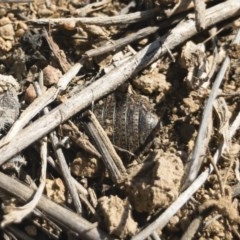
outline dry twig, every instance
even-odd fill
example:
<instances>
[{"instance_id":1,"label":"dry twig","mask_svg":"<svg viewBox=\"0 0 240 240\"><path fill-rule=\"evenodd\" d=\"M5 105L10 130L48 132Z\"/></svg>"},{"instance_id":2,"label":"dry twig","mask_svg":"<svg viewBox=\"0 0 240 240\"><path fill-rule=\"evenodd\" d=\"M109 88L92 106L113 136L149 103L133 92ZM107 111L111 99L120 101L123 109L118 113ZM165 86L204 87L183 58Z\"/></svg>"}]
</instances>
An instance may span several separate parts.
<instances>
[{"instance_id":1,"label":"dry twig","mask_svg":"<svg viewBox=\"0 0 240 240\"><path fill-rule=\"evenodd\" d=\"M83 53L88 57L94 57L108 52L115 51L120 48L130 43L141 39L158 31L160 27L148 27L141 29L134 33L130 34L123 38L116 40L113 42L103 46L96 49L92 49Z\"/></svg>"},{"instance_id":2,"label":"dry twig","mask_svg":"<svg viewBox=\"0 0 240 240\"><path fill-rule=\"evenodd\" d=\"M200 31L205 29L205 20L206 6L203 0L194 0L195 8L196 25L197 30Z\"/></svg>"},{"instance_id":3,"label":"dry twig","mask_svg":"<svg viewBox=\"0 0 240 240\"><path fill-rule=\"evenodd\" d=\"M44 35L46 40L48 44L50 49L51 49L52 53L55 57L58 62L64 73L68 72L71 68L71 66L69 62L68 63L67 58L64 52L59 47L55 42L52 37L53 36L50 36L46 30L45 28L44 30Z\"/></svg>"},{"instance_id":4,"label":"dry twig","mask_svg":"<svg viewBox=\"0 0 240 240\"><path fill-rule=\"evenodd\" d=\"M56 135L56 132L52 132L51 134L50 132L50 137L54 150L57 160L58 158L58 163L63 177L69 191L70 192L73 199L73 203L78 213L81 214L82 210L81 202L80 202L77 191L76 187L73 183L72 177L66 161L65 157L61 148L59 148L58 143L59 143L58 139Z\"/></svg>"},{"instance_id":5,"label":"dry twig","mask_svg":"<svg viewBox=\"0 0 240 240\"><path fill-rule=\"evenodd\" d=\"M55 18L47 19L41 18L43 19L29 20L28 22L33 24L46 25L51 25L53 26L65 23L65 24L69 23L73 24L73 23L77 24L78 23L88 25L108 26L117 25L131 24L133 23L145 21L147 19L152 18L157 15L160 11L160 9L158 8L153 8L155 9L147 10L145 11L132 13L124 15L120 15L111 17L95 17L65 18Z\"/></svg>"},{"instance_id":6,"label":"dry twig","mask_svg":"<svg viewBox=\"0 0 240 240\"><path fill-rule=\"evenodd\" d=\"M180 240L189 240L194 239L194 236L197 231L199 228L202 222L203 218L200 216L197 217L192 221L187 229L183 235Z\"/></svg>"},{"instance_id":7,"label":"dry twig","mask_svg":"<svg viewBox=\"0 0 240 240\"><path fill-rule=\"evenodd\" d=\"M87 129L92 137L97 146L98 150L102 153L102 158L106 167L108 170L113 181L118 184L123 182L127 177L127 172L120 158L117 154L112 144L107 135L98 121L95 116L90 110L88 116L88 117L90 121L86 123Z\"/></svg>"}]
</instances>

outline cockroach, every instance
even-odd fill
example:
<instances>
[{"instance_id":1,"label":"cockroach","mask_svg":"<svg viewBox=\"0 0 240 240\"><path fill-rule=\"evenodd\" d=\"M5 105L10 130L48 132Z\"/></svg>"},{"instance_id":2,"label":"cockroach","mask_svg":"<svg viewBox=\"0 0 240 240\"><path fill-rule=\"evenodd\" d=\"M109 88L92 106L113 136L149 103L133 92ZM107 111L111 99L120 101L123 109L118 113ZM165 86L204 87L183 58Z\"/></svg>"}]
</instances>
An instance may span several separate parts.
<instances>
[{"instance_id":1,"label":"cockroach","mask_svg":"<svg viewBox=\"0 0 240 240\"><path fill-rule=\"evenodd\" d=\"M92 110L110 138L113 144L120 148L128 151L134 153L138 152L148 141L159 124L159 117L154 113L152 108L148 102L140 96L131 94L120 93L116 92L116 93L111 94L98 102L94 105ZM74 120L80 121L79 116Z\"/></svg>"}]
</instances>

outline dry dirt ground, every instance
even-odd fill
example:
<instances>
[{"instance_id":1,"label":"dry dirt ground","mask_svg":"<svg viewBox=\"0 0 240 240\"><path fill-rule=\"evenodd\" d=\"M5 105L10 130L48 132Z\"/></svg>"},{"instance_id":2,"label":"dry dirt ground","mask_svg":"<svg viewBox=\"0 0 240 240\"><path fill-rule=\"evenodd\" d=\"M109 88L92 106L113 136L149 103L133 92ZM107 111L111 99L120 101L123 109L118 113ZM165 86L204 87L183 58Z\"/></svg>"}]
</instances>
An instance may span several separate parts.
<instances>
[{"instance_id":1,"label":"dry dirt ground","mask_svg":"<svg viewBox=\"0 0 240 240\"><path fill-rule=\"evenodd\" d=\"M190 155L194 149L207 100L212 90L213 83L226 56L230 56L230 64L224 76L207 123L208 127L200 145L203 149L200 158L201 163L200 174L211 165L215 165L213 171L202 185L165 224L155 228L149 234L148 239L176 240L181 239L240 239L239 168L239 131L230 137L230 128L240 110L239 99L240 95L240 44L231 44L240 26L239 12L230 18L200 32L172 49L170 45L166 54L132 76L111 95L98 102L93 99L91 108L103 126L110 139L117 147L117 152L121 158L120 173L125 173L117 178L111 171L95 148L99 148L87 128L82 112L76 117L71 118L72 122L66 121L55 129L58 137L57 146L62 149L66 165L73 177L84 189L78 193L82 205L81 216L105 233L115 239L133 239L143 229L158 218L179 196L187 173L186 165L191 159ZM49 110L55 108L121 64L125 64L142 49L160 36L168 35L176 25L187 19L195 19L193 5L182 6L180 12L175 11L184 1L176 0L138 1L36 0L19 3L0 2L0 127L2 140L8 132L11 126L36 98L36 81L40 86L43 93L57 84L60 77L81 59L82 67L77 75L49 106ZM2 165L2 172L35 189L43 183L44 187L43 193L51 200L76 213L80 214L76 208L72 194L61 171L55 171L60 162L56 156L56 149L49 138L45 141L47 145L48 168L44 171L41 150L44 141L38 140L25 148L9 162ZM84 235L79 236L54 218L39 211L33 211L34 207L27 216L15 223L15 217L9 217L15 206L22 206L26 203L5 190L1 190L1 217L3 221L0 239L91 239ZM121 20L116 23L103 24L108 17L118 17L133 13L156 9L143 21L139 18L134 22ZM225 147L217 164L213 164L213 156L223 142ZM103 17L102 21L90 24L75 18L83 18L89 21L97 17ZM217 0L206 1L208 9L222 2ZM29 125L44 113L40 110L28 121ZM56 22L41 22L40 19L61 19ZM141 37L136 33L141 30L147 35ZM131 39L128 43L122 44L128 35ZM115 45L112 49L103 48Z\"/></svg>"}]
</instances>

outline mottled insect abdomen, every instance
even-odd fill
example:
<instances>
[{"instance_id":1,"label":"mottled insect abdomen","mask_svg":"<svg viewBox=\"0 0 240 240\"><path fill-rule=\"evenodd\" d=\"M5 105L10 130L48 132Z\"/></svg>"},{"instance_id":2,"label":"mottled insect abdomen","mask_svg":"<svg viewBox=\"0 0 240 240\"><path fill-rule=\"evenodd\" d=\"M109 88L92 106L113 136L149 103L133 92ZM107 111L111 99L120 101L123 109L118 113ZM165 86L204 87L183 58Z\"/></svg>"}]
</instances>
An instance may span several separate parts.
<instances>
[{"instance_id":1,"label":"mottled insect abdomen","mask_svg":"<svg viewBox=\"0 0 240 240\"><path fill-rule=\"evenodd\" d=\"M134 96L134 97L129 94L117 93L110 95L94 106L94 112L96 116L111 139L113 144L134 153L144 144L149 136L152 132L158 125L159 119L156 114L153 113L151 107L147 103L143 101L141 97Z\"/></svg>"}]
</instances>

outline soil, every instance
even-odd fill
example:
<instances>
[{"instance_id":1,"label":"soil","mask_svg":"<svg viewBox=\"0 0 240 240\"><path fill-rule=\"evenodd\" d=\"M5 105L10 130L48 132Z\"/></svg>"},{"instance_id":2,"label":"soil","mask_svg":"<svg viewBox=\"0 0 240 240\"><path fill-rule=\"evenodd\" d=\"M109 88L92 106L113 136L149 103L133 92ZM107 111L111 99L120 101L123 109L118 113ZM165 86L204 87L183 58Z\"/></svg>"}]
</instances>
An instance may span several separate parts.
<instances>
[{"instance_id":1,"label":"soil","mask_svg":"<svg viewBox=\"0 0 240 240\"><path fill-rule=\"evenodd\" d=\"M125 102L123 107L105 106L104 99L92 106L98 118L106 113L118 111L116 117L123 122L116 131L113 125L113 117L105 118L103 127L114 145L114 139L119 138L115 143L131 142L131 149L118 143L116 148L126 170L123 182L119 183L115 181L101 157L101 153L87 131L83 122L78 122L84 113L78 113L78 117L70 119L77 124L66 122L55 129L60 140L58 144L62 149L72 176L84 187L87 194L86 198L80 195L83 209L82 216L116 239L130 239L164 212L179 197L186 172L186 165L195 146L204 108L216 76L225 57L230 56L230 65L219 90L207 136L209 140L202 159L201 172L211 165L211 159L223 140L227 147L208 179L168 222L162 229L156 229L149 239L154 239L156 233L162 240L193 239L240 239L240 209L238 185L240 181L239 170L239 129L231 139L228 132L240 109L239 99L240 89L240 45L231 44L239 27L240 20L236 17L226 21L211 31L206 30L201 32L144 69L116 91L131 97L131 105L121 98L116 104L118 106ZM148 26L158 26L166 17L169 11L179 5L180 0L138 1L99 1L33 0L32 2L12 3L0 3L0 125L1 137L5 136L10 128L20 115L38 97L33 82L41 82L42 75L43 92L57 84L60 77L84 56L83 66L78 74L49 107L54 108L119 65L125 62L158 37L170 32L176 23L172 23L150 35L124 46L93 57L87 57L90 50L97 50L141 29ZM34 213L29 215L20 222L1 229L2 239L24 239L14 228L32 239L80 239L68 229L54 221L45 218ZM35 188L40 184L41 157L39 153L39 143L36 142L1 167L3 172ZM44 194L53 201L75 212L73 201L62 176L49 164L47 170ZM73 21L73 17L104 17L117 16L151 9L157 6L161 6L158 15L137 23L112 25L91 25ZM4 192L1 196L2 208L2 216L16 206L23 205L22 201L8 193ZM60 21L56 24L40 24L37 19L49 19L67 18L71 21ZM139 122L134 108L139 107L139 102L144 113L143 123ZM48 139L48 157L56 159L54 148ZM137 142L142 134L148 141L139 148ZM158 127L150 126L153 116L159 119ZM191 18L194 12L190 7L191 15L184 10L182 14L184 18ZM220 1L208 1L209 6L217 5ZM178 23L182 21L181 17L176 17ZM126 115L127 108L132 115ZM39 113L33 121L43 114ZM151 135L149 129L155 131ZM123 123L128 118L128 124ZM135 141L137 146L132 146Z\"/></svg>"}]
</instances>

